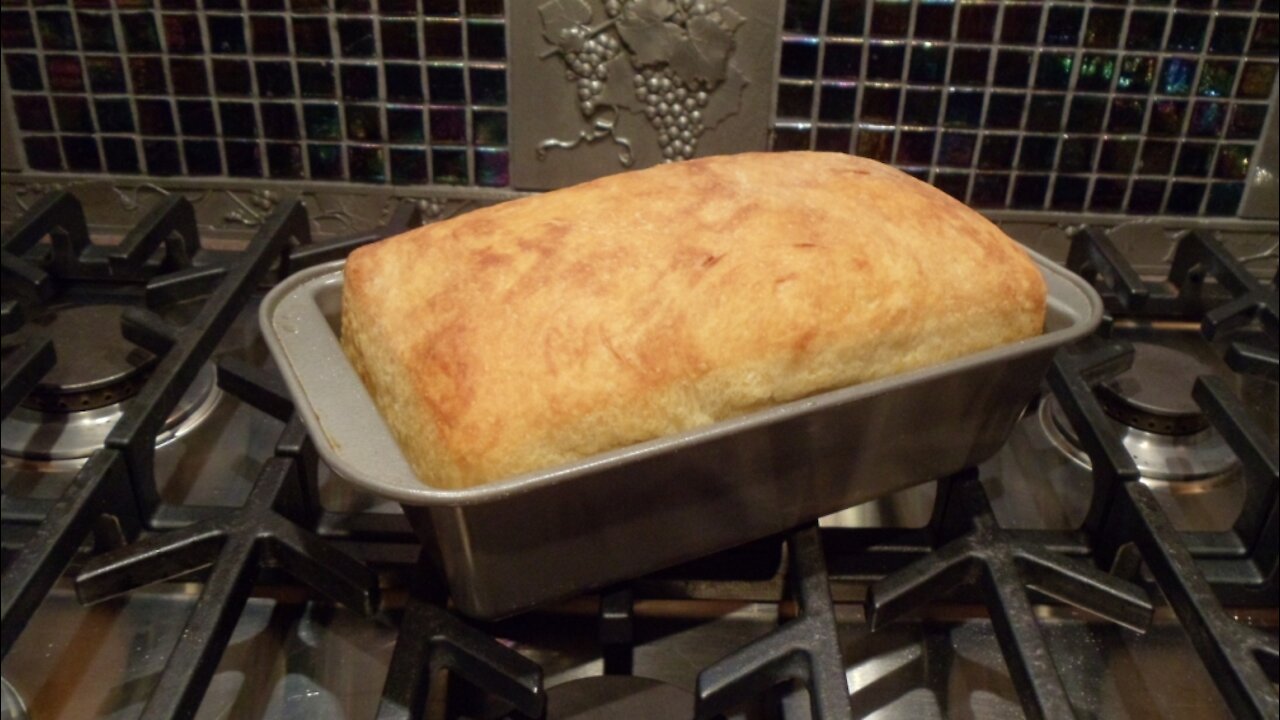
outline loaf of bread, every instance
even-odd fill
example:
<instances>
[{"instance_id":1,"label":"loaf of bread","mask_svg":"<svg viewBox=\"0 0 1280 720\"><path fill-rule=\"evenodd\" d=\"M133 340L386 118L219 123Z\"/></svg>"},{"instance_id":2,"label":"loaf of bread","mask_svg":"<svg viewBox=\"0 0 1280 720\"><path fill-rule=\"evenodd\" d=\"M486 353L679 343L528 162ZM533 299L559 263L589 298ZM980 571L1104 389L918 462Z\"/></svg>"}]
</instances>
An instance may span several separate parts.
<instances>
[{"instance_id":1,"label":"loaf of bread","mask_svg":"<svg viewBox=\"0 0 1280 720\"><path fill-rule=\"evenodd\" d=\"M875 161L829 153L775 153L712 157L626 173L474 211L367 246L352 253L344 270L342 345L415 471L429 486L467 488L553 466L823 391L911 370L1042 333L1046 284L1026 254L993 224L933 187Z\"/></svg>"}]
</instances>

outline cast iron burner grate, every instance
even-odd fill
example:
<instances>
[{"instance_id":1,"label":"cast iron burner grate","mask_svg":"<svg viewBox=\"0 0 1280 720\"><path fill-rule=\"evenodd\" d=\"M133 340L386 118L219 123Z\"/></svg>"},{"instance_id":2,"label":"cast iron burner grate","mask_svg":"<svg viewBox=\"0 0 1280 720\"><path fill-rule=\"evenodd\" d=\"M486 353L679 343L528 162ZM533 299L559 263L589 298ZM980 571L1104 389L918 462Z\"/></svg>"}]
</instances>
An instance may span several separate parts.
<instances>
[{"instance_id":1,"label":"cast iron burner grate","mask_svg":"<svg viewBox=\"0 0 1280 720\"><path fill-rule=\"evenodd\" d=\"M86 288L123 287L132 303L120 316L122 336L157 358L111 433L55 503L3 496L4 527L35 528L12 552L3 575L3 655L8 653L31 616L91 532L98 541L94 555L78 573L77 591L90 603L140 585L206 568L202 595L145 711L148 718L188 717L197 709L259 570L282 573L361 613L384 612L370 561L415 589L399 623L399 634L377 717L421 718L440 673L492 700L512 717L574 716L595 698L631 692L653 693L654 707L689 706L696 717L708 718L763 699L782 717L849 718L862 688L848 688L839 644L830 589L835 581L871 582L867 616L878 628L950 589L985 604L1024 711L1030 716L1069 717L1074 713L1029 604L1049 598L1078 605L1131 628L1143 627L1152 609L1137 569L1145 563L1233 712L1242 717L1276 716L1277 639L1234 622L1222 603L1274 607L1277 602L1277 448L1225 382L1199 377L1178 407L1215 429L1236 454L1249 487L1244 511L1229 533L1176 533L1146 488L1093 388L1129 367L1133 351L1106 333L1056 358L1048 382L1093 470L1094 496L1083 528L1069 533L1001 529L980 484L969 472L940 482L931 522L922 530L802 528L789 535L786 591L798 610L774 631L701 670L693 699L633 675L636 616L630 587L615 588L601 596L599 636L605 676L545 689L542 668L486 631L451 614L437 584L412 584L430 571L402 521L346 515L339 524L316 503L316 458L275 376L230 360L217 365L218 386L287 424L244 506L233 510L161 505L156 494L153 460L156 435L255 289L272 277L345 255L353 248L420 222L412 205L399 206L385 228L330 243L310 245L307 212L296 199L279 204L243 253L219 254L200 249L190 204L176 195L162 199L117 249L90 245L82 210L74 198L64 192L43 198L3 237L3 334L12 337L42 310ZM1211 238L1196 232L1181 238L1168 282L1144 283L1100 231L1087 229L1074 235L1070 265L1099 284L1113 316L1190 318L1209 340L1224 340L1226 364L1240 372L1276 381L1276 289L1259 284ZM32 332L5 360L0 417L13 412L57 365L53 341ZM200 310L180 330L162 315L167 306L198 299Z\"/></svg>"}]
</instances>

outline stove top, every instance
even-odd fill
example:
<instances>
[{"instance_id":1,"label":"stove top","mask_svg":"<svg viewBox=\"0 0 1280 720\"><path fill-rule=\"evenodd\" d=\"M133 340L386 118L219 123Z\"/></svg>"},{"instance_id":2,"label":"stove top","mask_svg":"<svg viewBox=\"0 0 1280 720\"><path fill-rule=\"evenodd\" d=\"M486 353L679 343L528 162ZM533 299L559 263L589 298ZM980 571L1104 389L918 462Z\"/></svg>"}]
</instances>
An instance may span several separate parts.
<instances>
[{"instance_id":1,"label":"stove top","mask_svg":"<svg viewBox=\"0 0 1280 720\"><path fill-rule=\"evenodd\" d=\"M1179 237L1168 278L1140 278L1098 228L1073 228L1067 264L1102 291L1110 315L1098 335L1058 355L1039 400L1027 409L1004 450L981 467L832 515L813 526L500 622L475 623L451 611L445 586L396 505L353 490L319 463L255 329L257 302L273 280L422 221L409 202L382 229L312 243L306 209L297 201L280 202L242 253L201 249L186 201L166 196L118 246L92 245L76 198L61 192L39 202L4 234L3 379L3 689L5 718L210 718L979 717L1274 717L1277 711L1277 338L1275 281L1262 284L1205 232Z\"/></svg>"}]
</instances>

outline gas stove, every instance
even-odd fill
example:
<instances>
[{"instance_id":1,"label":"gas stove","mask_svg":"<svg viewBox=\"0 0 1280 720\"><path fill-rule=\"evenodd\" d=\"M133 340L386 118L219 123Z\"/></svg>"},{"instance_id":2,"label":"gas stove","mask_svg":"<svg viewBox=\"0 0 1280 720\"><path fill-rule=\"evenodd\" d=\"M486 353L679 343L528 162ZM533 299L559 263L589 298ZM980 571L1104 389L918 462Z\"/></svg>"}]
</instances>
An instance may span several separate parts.
<instances>
[{"instance_id":1,"label":"gas stove","mask_svg":"<svg viewBox=\"0 0 1280 720\"><path fill-rule=\"evenodd\" d=\"M1140 276L1106 232L1094 227L1063 228L1067 265L1099 287L1109 312L1097 336L1058 354L1039 399L1027 408L1005 449L980 467L829 516L815 525L499 622L477 623L451 611L447 593L397 505L357 492L317 460L255 325L262 290L289 273L343 256L354 247L422 223L420 206L405 202L381 228L312 242L307 208L297 200L280 201L243 251L202 248L187 201L168 195L116 244L91 244L83 208L71 194L55 193L37 203L3 235L3 685L5 718L471 718L1272 717L1277 713L1277 291L1205 230L1180 235L1166 276Z\"/></svg>"}]
</instances>

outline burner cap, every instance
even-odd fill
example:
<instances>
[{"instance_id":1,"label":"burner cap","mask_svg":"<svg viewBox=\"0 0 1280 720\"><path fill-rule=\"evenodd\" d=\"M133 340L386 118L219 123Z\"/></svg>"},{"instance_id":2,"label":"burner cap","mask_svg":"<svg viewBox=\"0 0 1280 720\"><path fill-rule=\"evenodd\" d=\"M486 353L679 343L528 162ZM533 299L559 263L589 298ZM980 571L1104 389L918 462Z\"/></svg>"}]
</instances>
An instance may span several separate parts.
<instances>
[{"instance_id":1,"label":"burner cap","mask_svg":"<svg viewBox=\"0 0 1280 720\"><path fill-rule=\"evenodd\" d=\"M117 305L87 305L61 308L33 320L33 325L52 340L57 357L55 365L23 402L26 406L40 411L57 413L89 410L117 403L136 395L157 360L154 355L124 339L121 332L121 317L124 307Z\"/></svg>"},{"instance_id":2,"label":"burner cap","mask_svg":"<svg viewBox=\"0 0 1280 720\"><path fill-rule=\"evenodd\" d=\"M607 675L578 679L550 687L547 691L547 720L620 720L660 718L688 718L694 715L694 699L691 693L678 687L656 680L635 676Z\"/></svg>"},{"instance_id":3,"label":"burner cap","mask_svg":"<svg viewBox=\"0 0 1280 720\"><path fill-rule=\"evenodd\" d=\"M1165 347L1144 343L1133 343L1134 354L1132 367L1111 380L1099 385L1096 392L1103 407L1111 417L1131 427L1149 432L1167 435L1187 435L1206 429L1209 422L1191 395L1197 376L1213 373L1212 368L1190 355Z\"/></svg>"}]
</instances>

